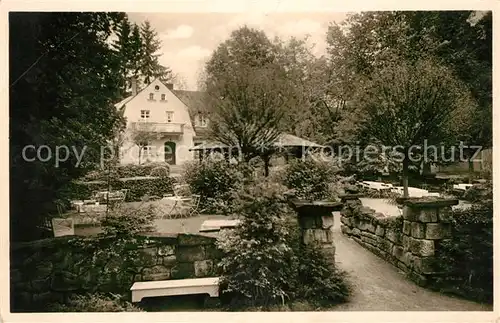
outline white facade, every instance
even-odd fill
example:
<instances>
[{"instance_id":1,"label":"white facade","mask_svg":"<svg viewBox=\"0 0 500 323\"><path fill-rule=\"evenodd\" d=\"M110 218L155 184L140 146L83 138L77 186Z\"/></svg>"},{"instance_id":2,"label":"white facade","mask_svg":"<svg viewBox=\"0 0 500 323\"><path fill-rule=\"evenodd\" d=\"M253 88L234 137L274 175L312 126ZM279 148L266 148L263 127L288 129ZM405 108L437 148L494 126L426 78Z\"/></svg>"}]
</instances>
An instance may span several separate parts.
<instances>
[{"instance_id":1,"label":"white facade","mask_svg":"<svg viewBox=\"0 0 500 323\"><path fill-rule=\"evenodd\" d=\"M195 135L195 131L191 122L188 107L175 95L173 91L159 80L155 80L137 94L126 99L116 105L117 110L124 107L124 113L127 123L124 139L120 153L120 164L136 164L148 162L165 162L178 165L194 159L194 154L188 150L193 146L193 139ZM138 143L147 143L147 147L143 148L140 158L139 153L140 149Z\"/></svg>"}]
</instances>

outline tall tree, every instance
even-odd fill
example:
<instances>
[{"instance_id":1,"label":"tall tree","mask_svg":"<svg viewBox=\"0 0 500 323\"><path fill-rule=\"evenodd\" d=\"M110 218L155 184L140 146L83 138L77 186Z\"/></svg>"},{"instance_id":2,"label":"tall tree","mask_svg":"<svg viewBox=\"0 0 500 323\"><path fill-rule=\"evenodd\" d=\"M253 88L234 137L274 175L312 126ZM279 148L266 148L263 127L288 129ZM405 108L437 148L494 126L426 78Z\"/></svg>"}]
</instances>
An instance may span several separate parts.
<instances>
[{"instance_id":1,"label":"tall tree","mask_svg":"<svg viewBox=\"0 0 500 323\"><path fill-rule=\"evenodd\" d=\"M113 105L119 98L119 85L123 80L119 72L121 65L107 43L108 37L124 15L117 13L10 13L10 71L10 208L11 240L23 240L36 238L36 228L47 214L55 211L55 200L64 198L62 189L73 179L81 176L91 167L99 162L101 147L106 146L121 123L119 116ZM50 148L53 156L47 156L47 150L43 151L42 158L37 158L35 151L29 145L37 149L44 145ZM59 146L60 160L56 165L55 152Z\"/></svg>"},{"instance_id":2,"label":"tall tree","mask_svg":"<svg viewBox=\"0 0 500 323\"><path fill-rule=\"evenodd\" d=\"M269 159L273 152L273 144L283 130L283 122L286 111L291 108L294 97L292 84L287 81L285 70L278 62L274 46L263 32L245 26L232 32L231 37L218 47L206 65L205 85L209 99L207 103L211 116L211 133L213 138L231 147L237 147L246 161L254 157L259 156L264 160L266 173L268 174Z\"/></svg>"},{"instance_id":3,"label":"tall tree","mask_svg":"<svg viewBox=\"0 0 500 323\"><path fill-rule=\"evenodd\" d=\"M404 197L408 197L408 172L411 158L416 154L422 154L421 147L432 145L439 147L443 144L455 142L467 121L474 111L474 105L471 101L466 87L450 72L449 68L443 67L429 60L420 60L416 62L399 61L373 72L371 78L364 83L363 87L359 88L355 100L358 119L357 123L358 131L364 135L370 143L392 147L391 151L395 150L402 156Z\"/></svg>"},{"instance_id":4,"label":"tall tree","mask_svg":"<svg viewBox=\"0 0 500 323\"><path fill-rule=\"evenodd\" d=\"M161 55L157 53L161 48L161 42L156 31L152 27L149 21L146 20L141 26L140 31L143 44L143 50L141 64L141 72L144 78L145 84L150 84L155 78L159 78L164 82L170 82L173 77L171 69L167 67L163 66L159 63L159 58Z\"/></svg>"},{"instance_id":5,"label":"tall tree","mask_svg":"<svg viewBox=\"0 0 500 323\"><path fill-rule=\"evenodd\" d=\"M131 35L130 40L130 47L131 51L130 56L128 63L129 74L131 78L135 78L138 81L142 66L141 62L144 55L144 50L145 46L142 41L140 33L140 29L138 25L134 24Z\"/></svg>"},{"instance_id":6,"label":"tall tree","mask_svg":"<svg viewBox=\"0 0 500 323\"><path fill-rule=\"evenodd\" d=\"M120 75L123 79L123 81L120 85L121 95L122 98L125 97L129 88L129 81L131 60L135 55L133 49L131 37L132 27L126 15L120 22L116 31L116 35L117 39L114 41L112 46L120 62Z\"/></svg>"},{"instance_id":7,"label":"tall tree","mask_svg":"<svg viewBox=\"0 0 500 323\"><path fill-rule=\"evenodd\" d=\"M414 61L425 57L439 60L440 64L448 66L470 89L477 104L478 109L470 125L469 138L465 139L487 147L491 146L492 137L491 132L491 76L492 70L491 55L492 51L491 12L479 13L468 11L405 11L403 12L367 12L350 15L342 24L332 24L329 28L327 35L328 51L332 69L332 89L340 96L345 97L347 101L351 100L360 81L360 77L369 77L374 70L387 64L387 62L403 60ZM351 113L346 111L347 116Z\"/></svg>"},{"instance_id":8,"label":"tall tree","mask_svg":"<svg viewBox=\"0 0 500 323\"><path fill-rule=\"evenodd\" d=\"M329 64L325 57L318 58L312 53L313 47L309 45L307 37L302 39L292 37L286 41L278 38L274 40L276 47L276 53L279 64L285 69L287 80L292 84L295 90L293 94L296 104L287 111L286 120L286 131L294 134L300 137L305 137L319 142L326 143L330 142L332 138L333 127L336 122L339 115L339 111L343 108L343 104L340 100L336 100L331 94L329 85L330 73Z\"/></svg>"}]
</instances>

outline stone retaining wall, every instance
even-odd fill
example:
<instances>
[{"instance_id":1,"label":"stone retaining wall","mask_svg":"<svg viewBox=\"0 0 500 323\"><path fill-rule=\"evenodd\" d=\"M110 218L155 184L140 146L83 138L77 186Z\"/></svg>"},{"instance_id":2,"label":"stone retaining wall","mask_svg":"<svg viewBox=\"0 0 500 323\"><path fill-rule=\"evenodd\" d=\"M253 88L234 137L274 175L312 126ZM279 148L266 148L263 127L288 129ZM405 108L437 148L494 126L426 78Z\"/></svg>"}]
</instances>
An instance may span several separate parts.
<instances>
[{"instance_id":1,"label":"stone retaining wall","mask_svg":"<svg viewBox=\"0 0 500 323\"><path fill-rule=\"evenodd\" d=\"M22 311L29 310L36 306L42 307L49 303L62 300L70 294L90 291L123 293L128 291L133 282L216 276L216 265L221 256L215 245L216 238L208 236L181 234L177 235L149 234L137 237L137 243L131 249L138 257L132 257L132 264L125 265L123 255L115 255L103 263L95 261L96 250L86 248L82 238L73 236L48 239L12 245L10 261L11 311Z\"/></svg>"},{"instance_id":2,"label":"stone retaining wall","mask_svg":"<svg viewBox=\"0 0 500 323\"><path fill-rule=\"evenodd\" d=\"M451 237L451 206L458 204L458 200L449 200L437 199L431 201L427 199L412 199L405 202L402 216L392 217L387 217L369 208L363 207L358 196L347 196L343 198L344 206L341 212L341 227L342 233L350 237L366 248L404 271L413 281L422 286L429 285L436 277L447 274L438 270L436 252L439 248L441 241Z\"/></svg>"}]
</instances>

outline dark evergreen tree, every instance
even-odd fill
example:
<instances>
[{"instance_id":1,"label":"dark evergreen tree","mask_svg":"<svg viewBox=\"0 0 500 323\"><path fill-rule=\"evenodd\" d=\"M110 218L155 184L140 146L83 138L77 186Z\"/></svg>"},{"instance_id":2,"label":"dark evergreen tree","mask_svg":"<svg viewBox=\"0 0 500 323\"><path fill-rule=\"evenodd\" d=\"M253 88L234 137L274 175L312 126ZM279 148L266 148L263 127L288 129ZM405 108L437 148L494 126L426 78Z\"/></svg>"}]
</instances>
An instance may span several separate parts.
<instances>
[{"instance_id":1,"label":"dark evergreen tree","mask_svg":"<svg viewBox=\"0 0 500 323\"><path fill-rule=\"evenodd\" d=\"M10 51L10 127L10 240L27 240L39 237L37 228L47 214L57 214L56 201L65 199L64 187L73 179L78 178L99 161L101 147L107 144L121 123L114 105L120 97L120 85L123 81L120 72L121 64L106 41L124 15L120 13L27 13L9 13ZM28 145L33 145L35 149L45 144L52 150L52 158L42 161L36 157L36 151ZM65 146L69 151L68 159L56 165L55 152L58 145L61 159L66 156ZM74 149L80 154L85 149L79 164ZM48 154L46 149L41 156L45 159Z\"/></svg>"},{"instance_id":2,"label":"dark evergreen tree","mask_svg":"<svg viewBox=\"0 0 500 323\"><path fill-rule=\"evenodd\" d=\"M120 84L120 88L121 96L125 97L127 93L130 73L129 72L131 63L130 62L132 57L135 56L133 52L133 48L131 36L132 28L130 23L126 15L121 21L118 26L116 30L116 34L117 38L113 43L112 48L114 49L120 63L120 74L123 78L123 82Z\"/></svg>"},{"instance_id":3,"label":"dark evergreen tree","mask_svg":"<svg viewBox=\"0 0 500 323\"><path fill-rule=\"evenodd\" d=\"M159 58L161 55L157 53L161 48L161 42L156 31L151 27L150 22L146 20L141 26L141 34L143 46L141 69L142 76L144 77L144 83L148 84L154 80L152 79L159 78L165 82L170 82L173 78L172 72L170 68L163 66L159 63Z\"/></svg>"},{"instance_id":4,"label":"dark evergreen tree","mask_svg":"<svg viewBox=\"0 0 500 323\"><path fill-rule=\"evenodd\" d=\"M129 77L134 78L139 82L139 74L140 76L141 70L141 62L143 55L144 50L143 49L143 45L140 33L139 25L134 24L131 35L130 40L130 56L128 60ZM138 87L140 85L138 82Z\"/></svg>"}]
</instances>

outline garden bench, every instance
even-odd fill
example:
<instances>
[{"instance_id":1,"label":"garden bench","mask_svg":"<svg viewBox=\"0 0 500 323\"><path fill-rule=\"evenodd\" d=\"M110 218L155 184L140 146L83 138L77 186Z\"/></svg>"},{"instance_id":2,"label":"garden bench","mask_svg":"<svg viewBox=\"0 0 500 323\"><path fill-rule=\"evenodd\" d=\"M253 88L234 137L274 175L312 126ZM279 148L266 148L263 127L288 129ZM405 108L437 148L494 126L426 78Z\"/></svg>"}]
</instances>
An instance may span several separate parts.
<instances>
[{"instance_id":1,"label":"garden bench","mask_svg":"<svg viewBox=\"0 0 500 323\"><path fill-rule=\"evenodd\" d=\"M153 281L143 282L135 282L130 289L132 293L132 303L140 302L143 298L148 297L171 296L208 294L211 297L219 297L219 277L210 277L208 278L182 279L172 280Z\"/></svg>"}]
</instances>

